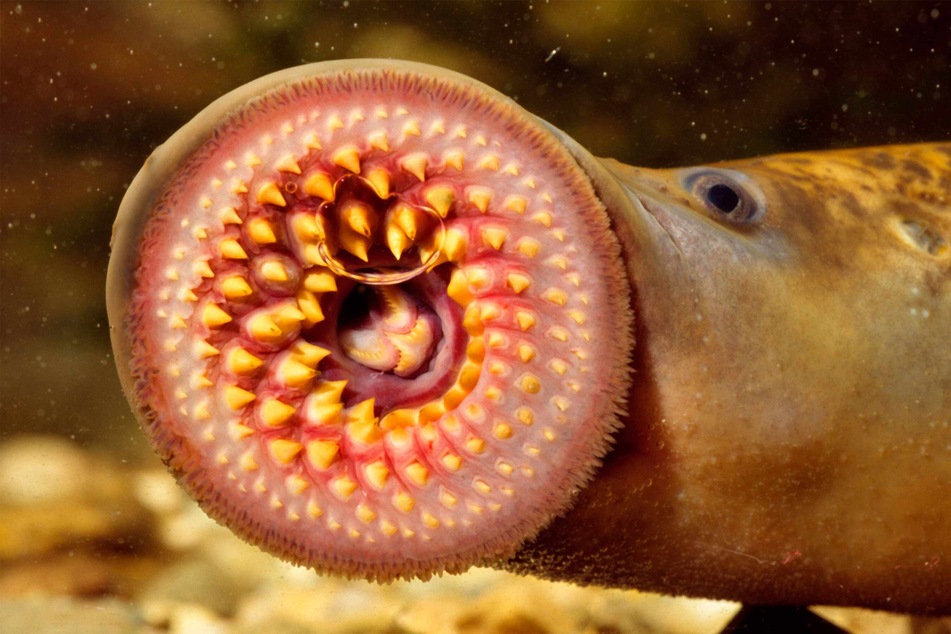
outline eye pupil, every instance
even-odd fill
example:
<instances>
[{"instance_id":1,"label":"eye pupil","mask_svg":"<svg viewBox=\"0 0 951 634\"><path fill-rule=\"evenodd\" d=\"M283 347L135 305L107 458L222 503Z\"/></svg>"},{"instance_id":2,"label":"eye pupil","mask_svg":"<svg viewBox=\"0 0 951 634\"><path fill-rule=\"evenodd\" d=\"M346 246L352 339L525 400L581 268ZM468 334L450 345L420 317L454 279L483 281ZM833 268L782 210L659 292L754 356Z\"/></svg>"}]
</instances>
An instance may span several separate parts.
<instances>
[{"instance_id":1,"label":"eye pupil","mask_svg":"<svg viewBox=\"0 0 951 634\"><path fill-rule=\"evenodd\" d=\"M707 201L721 211L728 214L736 210L740 202L739 194L731 187L722 183L718 183L709 188L706 194Z\"/></svg>"}]
</instances>

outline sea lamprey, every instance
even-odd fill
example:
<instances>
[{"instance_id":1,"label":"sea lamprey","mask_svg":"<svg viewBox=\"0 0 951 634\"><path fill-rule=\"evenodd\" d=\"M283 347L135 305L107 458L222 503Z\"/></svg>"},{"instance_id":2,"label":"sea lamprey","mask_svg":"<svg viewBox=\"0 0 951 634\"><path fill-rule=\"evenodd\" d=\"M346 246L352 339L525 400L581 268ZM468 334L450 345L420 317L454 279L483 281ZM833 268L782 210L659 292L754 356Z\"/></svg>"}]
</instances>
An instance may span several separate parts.
<instances>
[{"instance_id":1,"label":"sea lamprey","mask_svg":"<svg viewBox=\"0 0 951 634\"><path fill-rule=\"evenodd\" d=\"M765 603L836 603L935 613L951 608L951 368L947 344L951 326L951 145L926 145L792 155L678 170L645 170L594 158L571 139L482 84L441 69L399 62L360 60L309 65L267 76L217 100L155 152L130 187L115 226L107 292L114 347L123 386L157 452L206 512L254 544L293 562L336 574L389 581L490 564L556 579Z\"/></svg>"}]
</instances>

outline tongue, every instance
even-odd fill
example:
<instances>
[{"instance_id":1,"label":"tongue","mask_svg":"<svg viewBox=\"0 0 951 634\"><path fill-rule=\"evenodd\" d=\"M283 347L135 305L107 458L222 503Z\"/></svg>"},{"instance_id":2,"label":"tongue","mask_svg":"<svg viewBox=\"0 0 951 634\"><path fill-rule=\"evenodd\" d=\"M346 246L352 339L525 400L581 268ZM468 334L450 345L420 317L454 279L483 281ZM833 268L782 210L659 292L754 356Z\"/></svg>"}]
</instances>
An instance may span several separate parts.
<instances>
[{"instance_id":1,"label":"tongue","mask_svg":"<svg viewBox=\"0 0 951 634\"><path fill-rule=\"evenodd\" d=\"M328 324L343 321L336 318L344 302L343 298L327 307L327 319L310 333L326 346L339 352L322 367L322 378L328 380L349 379L344 396L346 403L352 404L373 397L378 415L384 415L391 410L422 405L447 389L456 380L460 366L465 357L466 333L460 326L462 319L461 308L446 294L446 284L441 275L436 274L418 278L401 285L354 288L349 293L363 292L367 294L365 318L347 323L334 331Z\"/></svg>"},{"instance_id":2,"label":"tongue","mask_svg":"<svg viewBox=\"0 0 951 634\"><path fill-rule=\"evenodd\" d=\"M417 299L397 286L384 286L375 288L376 299L360 327L342 329L339 340L342 348L348 357L369 368L407 378L417 373L430 359L435 347L438 325L435 315L427 308L418 304Z\"/></svg>"}]
</instances>

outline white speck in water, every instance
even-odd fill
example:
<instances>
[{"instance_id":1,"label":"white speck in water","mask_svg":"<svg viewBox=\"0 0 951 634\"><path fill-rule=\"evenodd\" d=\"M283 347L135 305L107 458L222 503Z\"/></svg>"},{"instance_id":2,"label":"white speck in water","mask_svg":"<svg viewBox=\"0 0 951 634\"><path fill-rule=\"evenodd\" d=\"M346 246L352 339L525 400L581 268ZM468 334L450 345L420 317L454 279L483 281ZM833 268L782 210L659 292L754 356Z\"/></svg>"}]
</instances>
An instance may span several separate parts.
<instances>
[{"instance_id":1,"label":"white speck in water","mask_svg":"<svg viewBox=\"0 0 951 634\"><path fill-rule=\"evenodd\" d=\"M921 312L921 316L926 319L930 317L930 313L929 309L922 309Z\"/></svg>"},{"instance_id":2,"label":"white speck in water","mask_svg":"<svg viewBox=\"0 0 951 634\"><path fill-rule=\"evenodd\" d=\"M916 316L918 312L917 308L913 307L909 309L909 312L912 316Z\"/></svg>"},{"instance_id":3,"label":"white speck in water","mask_svg":"<svg viewBox=\"0 0 951 634\"><path fill-rule=\"evenodd\" d=\"M910 292L913 296L917 296L920 295L920 289L917 287L912 287Z\"/></svg>"}]
</instances>

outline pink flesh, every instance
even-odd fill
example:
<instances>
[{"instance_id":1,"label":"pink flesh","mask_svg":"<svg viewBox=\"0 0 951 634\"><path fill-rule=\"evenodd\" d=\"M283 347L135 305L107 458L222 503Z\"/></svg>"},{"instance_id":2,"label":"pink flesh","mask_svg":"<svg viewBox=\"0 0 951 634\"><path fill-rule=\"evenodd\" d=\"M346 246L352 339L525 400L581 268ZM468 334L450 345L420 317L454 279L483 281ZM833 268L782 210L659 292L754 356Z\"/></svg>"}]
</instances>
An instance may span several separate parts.
<instances>
[{"instance_id":1,"label":"pink flesh","mask_svg":"<svg viewBox=\"0 0 951 634\"><path fill-rule=\"evenodd\" d=\"M381 579L455 571L508 555L569 505L574 491L585 483L609 444L630 341L619 311L627 306L617 248L603 210L582 173L549 134L512 105L476 87L387 69L365 72L333 73L284 84L239 109L206 140L140 213L150 216L140 239L127 325L133 378L152 442L207 512L249 540L287 559L326 570ZM420 266L425 236L444 250L439 266L399 286L425 307L394 326L395 332L428 318L436 334L431 345L424 335L410 345L427 361L407 377L361 365L342 347L338 321L355 281L338 275L335 291L316 293L323 319L286 317L305 310L307 274L327 271L313 255L321 240L303 236L297 221L324 215L334 233L322 247L351 273L363 266ZM420 211L420 236L398 261L386 247L381 227L400 201ZM375 227L365 265L344 246L342 213L353 201L369 204ZM338 184L334 204L306 191L305 181L319 171ZM379 168L390 177L390 196L373 199L367 176ZM431 195L440 186L453 193L441 230ZM258 326L282 306L287 310L275 336L263 337ZM239 275L252 290L247 297L226 298L226 279ZM333 158L351 145L359 158L359 176ZM262 361L258 369L235 371L238 348ZM268 221L277 241L255 239L252 227L260 217ZM312 364L297 347L304 340L329 352ZM327 395L330 382L344 380L339 412L327 414L336 397ZM227 239L237 241L247 258L228 256L222 250ZM273 400L291 408L285 420L264 408ZM290 369L304 364L314 371L289 383ZM446 292L454 273L465 281L463 292ZM272 183L284 205L262 194ZM210 304L224 312L229 321L217 324ZM368 315L364 323L379 329L379 316ZM462 241L462 255L445 251ZM274 279L275 262L287 279ZM386 417L401 408L410 414Z\"/></svg>"}]
</instances>

